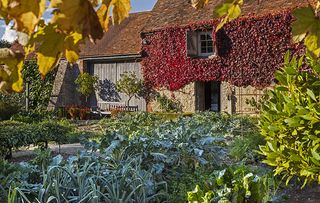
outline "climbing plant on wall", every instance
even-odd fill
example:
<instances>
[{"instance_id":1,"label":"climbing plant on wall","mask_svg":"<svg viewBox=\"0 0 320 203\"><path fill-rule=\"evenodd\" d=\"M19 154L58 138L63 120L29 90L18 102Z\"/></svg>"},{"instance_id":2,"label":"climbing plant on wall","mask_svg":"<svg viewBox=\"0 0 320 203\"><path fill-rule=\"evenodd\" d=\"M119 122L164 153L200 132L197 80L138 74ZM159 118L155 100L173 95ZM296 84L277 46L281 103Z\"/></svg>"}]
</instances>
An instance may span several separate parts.
<instances>
[{"instance_id":1,"label":"climbing plant on wall","mask_svg":"<svg viewBox=\"0 0 320 203\"><path fill-rule=\"evenodd\" d=\"M303 45L292 43L291 24L293 18L289 10L277 13L260 16L249 16L240 18L227 24L217 32L213 32L213 36L218 52L216 56L208 58L192 58L187 56L186 33L191 30L205 30L212 29L220 22L217 20L196 23L181 27L178 26L157 30L152 34L144 35L143 38L149 42L144 44L142 48L143 59L142 62L145 81L155 87L164 87L170 90L177 90L189 83L195 81L207 81L211 80L226 81L238 86L245 86L250 85L264 87L270 85L274 78L273 73L282 65L284 53L289 50L293 53L298 55L304 51Z\"/></svg>"}]
</instances>

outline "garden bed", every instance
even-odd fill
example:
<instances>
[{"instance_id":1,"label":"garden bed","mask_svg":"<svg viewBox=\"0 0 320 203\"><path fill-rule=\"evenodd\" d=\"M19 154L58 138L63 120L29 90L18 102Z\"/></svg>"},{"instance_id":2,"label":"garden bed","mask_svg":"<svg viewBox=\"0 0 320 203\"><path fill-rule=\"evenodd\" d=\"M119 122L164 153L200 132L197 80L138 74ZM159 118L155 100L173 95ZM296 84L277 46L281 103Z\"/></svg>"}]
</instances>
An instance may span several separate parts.
<instances>
[{"instance_id":1,"label":"garden bed","mask_svg":"<svg viewBox=\"0 0 320 203\"><path fill-rule=\"evenodd\" d=\"M262 157L256 152L265 142L256 126L256 118L223 115L212 113L195 113L192 117L183 115L173 117L146 113L130 113L128 114L121 114L115 119L104 119L98 122L77 122L77 126L83 128L88 125L104 129L104 133L94 140L83 140L84 151L80 153L72 150L69 155L63 152L63 156L49 156L47 152L39 153L27 164L2 162L3 167L0 172L0 176L7 177L1 181L2 192L1 197L5 199L9 197L14 198L26 198L32 201L41 198L40 202L46 202L50 196L57 198L67 198L69 202L88 202L96 198L101 202L116 202L124 198L128 202L180 202L193 201L202 202L206 200L210 202L297 202L301 200L312 203L313 199L304 198L308 193L311 197L317 193L317 188L307 188L302 195L297 196L298 192L295 188L300 186L299 181L287 188L279 178L273 176L272 169L261 163ZM44 180L41 174L48 174L48 179ZM77 183L69 180L73 179L82 181ZM41 191L46 191L44 197ZM11 196L15 193L15 197Z\"/></svg>"}]
</instances>

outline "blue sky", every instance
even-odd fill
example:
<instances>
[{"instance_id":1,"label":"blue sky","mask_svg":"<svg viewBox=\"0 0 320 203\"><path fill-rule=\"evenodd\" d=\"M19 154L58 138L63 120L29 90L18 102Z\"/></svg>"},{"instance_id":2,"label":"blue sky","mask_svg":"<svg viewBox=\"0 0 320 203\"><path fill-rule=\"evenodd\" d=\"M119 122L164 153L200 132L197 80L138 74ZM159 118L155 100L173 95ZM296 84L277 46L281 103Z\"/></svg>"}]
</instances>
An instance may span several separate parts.
<instances>
[{"instance_id":1,"label":"blue sky","mask_svg":"<svg viewBox=\"0 0 320 203\"><path fill-rule=\"evenodd\" d=\"M132 12L138 12L142 11L151 10L156 2L156 0L131 0L132 8Z\"/></svg>"},{"instance_id":2,"label":"blue sky","mask_svg":"<svg viewBox=\"0 0 320 203\"><path fill-rule=\"evenodd\" d=\"M153 7L157 0L131 0L131 3L132 7L131 12L138 12L152 10ZM0 35L1 39L5 39L9 41L14 41L16 36L15 32L9 29L11 28L7 27L6 26L3 21L0 21ZM47 18L50 14L50 12L48 12L44 14L44 17Z\"/></svg>"}]
</instances>

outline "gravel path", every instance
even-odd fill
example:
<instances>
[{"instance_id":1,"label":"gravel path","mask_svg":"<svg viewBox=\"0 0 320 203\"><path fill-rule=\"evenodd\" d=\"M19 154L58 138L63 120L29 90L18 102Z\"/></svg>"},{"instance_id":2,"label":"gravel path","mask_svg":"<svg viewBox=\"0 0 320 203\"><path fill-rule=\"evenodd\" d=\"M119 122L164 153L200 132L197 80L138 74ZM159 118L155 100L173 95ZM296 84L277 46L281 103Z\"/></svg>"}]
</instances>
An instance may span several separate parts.
<instances>
[{"instance_id":1,"label":"gravel path","mask_svg":"<svg viewBox=\"0 0 320 203\"><path fill-rule=\"evenodd\" d=\"M52 151L52 154L55 155L60 154L66 157L70 155L74 155L78 153L77 152L82 150L84 149L82 145L80 143L77 143L73 144L65 144L60 146L60 152L59 150L59 146L57 145L49 145L49 147ZM33 158L35 153L32 151L38 147L30 147L26 149L23 149L13 152L13 157L11 161L14 162L27 161Z\"/></svg>"}]
</instances>

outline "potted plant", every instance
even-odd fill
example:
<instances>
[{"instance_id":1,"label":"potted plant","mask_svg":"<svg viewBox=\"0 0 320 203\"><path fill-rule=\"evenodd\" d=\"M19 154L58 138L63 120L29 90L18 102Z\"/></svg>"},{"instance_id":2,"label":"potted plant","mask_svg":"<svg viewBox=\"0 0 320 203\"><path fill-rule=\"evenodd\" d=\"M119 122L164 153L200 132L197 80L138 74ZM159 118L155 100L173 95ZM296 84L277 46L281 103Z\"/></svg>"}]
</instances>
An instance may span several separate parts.
<instances>
[{"instance_id":1,"label":"potted plant","mask_svg":"<svg viewBox=\"0 0 320 203\"><path fill-rule=\"evenodd\" d=\"M84 120L88 119L88 117L90 110L88 107L83 107L79 109L79 116L80 120Z\"/></svg>"},{"instance_id":2,"label":"potted plant","mask_svg":"<svg viewBox=\"0 0 320 203\"><path fill-rule=\"evenodd\" d=\"M71 105L70 107L66 107L66 109L68 113L69 114L71 119L75 119L79 117L79 108L77 106Z\"/></svg>"},{"instance_id":3,"label":"potted plant","mask_svg":"<svg viewBox=\"0 0 320 203\"><path fill-rule=\"evenodd\" d=\"M92 94L94 93L98 86L97 87L98 81L98 77L93 75L91 75L88 73L81 73L77 78L75 81L75 82L78 86L77 90L78 90L79 93L85 97L85 106L89 105L88 104L88 97Z\"/></svg>"},{"instance_id":4,"label":"potted plant","mask_svg":"<svg viewBox=\"0 0 320 203\"><path fill-rule=\"evenodd\" d=\"M127 95L128 96L127 105L129 108L129 103L130 101L134 96L139 97L139 95L142 91L144 87L143 81L137 77L135 73L131 72L124 72L121 76L120 80L118 80L115 84L117 91L118 91Z\"/></svg>"}]
</instances>

